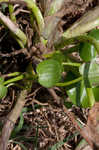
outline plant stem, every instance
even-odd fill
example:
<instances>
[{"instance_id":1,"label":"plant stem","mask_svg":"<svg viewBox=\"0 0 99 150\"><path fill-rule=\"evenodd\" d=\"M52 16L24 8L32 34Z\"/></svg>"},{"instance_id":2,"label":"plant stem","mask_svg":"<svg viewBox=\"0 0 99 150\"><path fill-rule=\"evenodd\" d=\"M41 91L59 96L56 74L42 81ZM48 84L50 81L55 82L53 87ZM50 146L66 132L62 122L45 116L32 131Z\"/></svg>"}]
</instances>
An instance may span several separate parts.
<instances>
[{"instance_id":1,"label":"plant stem","mask_svg":"<svg viewBox=\"0 0 99 150\"><path fill-rule=\"evenodd\" d=\"M32 11L30 14L30 21L32 26L32 30L34 27L34 17Z\"/></svg>"},{"instance_id":2,"label":"plant stem","mask_svg":"<svg viewBox=\"0 0 99 150\"><path fill-rule=\"evenodd\" d=\"M56 86L65 87L63 86L68 86L72 84L76 83L82 80L83 78L84 77L80 77L78 78L68 82L61 83L57 83Z\"/></svg>"},{"instance_id":3,"label":"plant stem","mask_svg":"<svg viewBox=\"0 0 99 150\"><path fill-rule=\"evenodd\" d=\"M16 18L14 14L12 13L14 13L14 9L12 4L10 4L8 5L9 9L10 18L15 24L16 22ZM13 35L13 36L20 46L22 48L24 48L24 44L23 43L17 36Z\"/></svg>"},{"instance_id":4,"label":"plant stem","mask_svg":"<svg viewBox=\"0 0 99 150\"><path fill-rule=\"evenodd\" d=\"M44 28L45 22L44 24L44 19L40 10L37 6L35 0L20 0L19 2L17 1L13 1L11 2L14 3L12 2L17 3L28 5L27 6L31 11L34 15L33 17L33 19L35 15L35 19L36 18L40 33L42 33L42 32ZM0 0L0 3L5 2L10 3L11 1L5 0Z\"/></svg>"},{"instance_id":5,"label":"plant stem","mask_svg":"<svg viewBox=\"0 0 99 150\"><path fill-rule=\"evenodd\" d=\"M99 54L99 42L94 38L90 36L86 35L82 35L80 36L79 36L68 39L64 37L60 37L62 38L57 42L59 43L55 43L55 48L58 49L65 47L67 45L78 43L83 42L88 42L92 44L93 46L94 44L94 48L95 47L98 54Z\"/></svg>"},{"instance_id":6,"label":"plant stem","mask_svg":"<svg viewBox=\"0 0 99 150\"><path fill-rule=\"evenodd\" d=\"M81 64L79 63L70 63L66 62L68 63L64 62L61 64L64 65L71 66L80 67Z\"/></svg>"},{"instance_id":7,"label":"plant stem","mask_svg":"<svg viewBox=\"0 0 99 150\"><path fill-rule=\"evenodd\" d=\"M11 83L16 82L23 79L24 77L24 75L20 75L20 76L10 79L4 82L3 85L6 85Z\"/></svg>"},{"instance_id":8,"label":"plant stem","mask_svg":"<svg viewBox=\"0 0 99 150\"><path fill-rule=\"evenodd\" d=\"M13 72L15 73L11 73L2 75L3 77L3 78L16 76L20 75L20 72Z\"/></svg>"},{"instance_id":9,"label":"plant stem","mask_svg":"<svg viewBox=\"0 0 99 150\"><path fill-rule=\"evenodd\" d=\"M6 85L7 88L16 84L12 83L9 83L11 84Z\"/></svg>"},{"instance_id":10,"label":"plant stem","mask_svg":"<svg viewBox=\"0 0 99 150\"><path fill-rule=\"evenodd\" d=\"M35 19L36 18L39 29L39 30L41 34L44 28L44 21L43 17L39 8L37 7L35 2L31 0L24 0L27 4L28 8L31 10L34 15L33 17L33 19L35 15Z\"/></svg>"},{"instance_id":11,"label":"plant stem","mask_svg":"<svg viewBox=\"0 0 99 150\"><path fill-rule=\"evenodd\" d=\"M92 107L93 106L95 102L95 98L93 93L92 88L86 88L86 92L89 99L89 106Z\"/></svg>"},{"instance_id":12,"label":"plant stem","mask_svg":"<svg viewBox=\"0 0 99 150\"><path fill-rule=\"evenodd\" d=\"M45 19L45 27L42 34L43 38L47 40L47 47L51 48L52 47L55 40L56 39L57 39L60 34L59 35L59 31L58 26L62 16L63 15L62 10L63 10L62 7L64 3L65 0L54 0L50 1L52 0L48 1L50 0L45 0L45 9L44 13ZM44 2L42 2L43 0L41 1L44 5ZM57 15L58 14L60 15Z\"/></svg>"},{"instance_id":13,"label":"plant stem","mask_svg":"<svg viewBox=\"0 0 99 150\"><path fill-rule=\"evenodd\" d=\"M24 47L27 43L27 38L23 31L20 30L12 21L1 12L0 13L0 20L12 33L16 38L17 36L16 40L19 41L20 44L23 49Z\"/></svg>"},{"instance_id":14,"label":"plant stem","mask_svg":"<svg viewBox=\"0 0 99 150\"><path fill-rule=\"evenodd\" d=\"M14 14L13 15L14 10L13 5L9 4L8 7L9 7L9 11L10 17L13 22L16 22L16 18Z\"/></svg>"},{"instance_id":15,"label":"plant stem","mask_svg":"<svg viewBox=\"0 0 99 150\"><path fill-rule=\"evenodd\" d=\"M20 75L20 72L15 72L14 73L10 73L6 76L8 77L11 77Z\"/></svg>"}]
</instances>

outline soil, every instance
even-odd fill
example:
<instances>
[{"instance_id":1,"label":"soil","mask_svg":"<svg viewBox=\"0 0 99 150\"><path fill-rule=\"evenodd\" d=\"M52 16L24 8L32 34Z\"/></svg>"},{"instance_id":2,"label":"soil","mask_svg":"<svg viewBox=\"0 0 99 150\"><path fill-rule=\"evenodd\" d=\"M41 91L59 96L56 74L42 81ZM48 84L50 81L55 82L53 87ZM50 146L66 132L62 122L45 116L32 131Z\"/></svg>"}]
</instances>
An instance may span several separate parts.
<instances>
[{"instance_id":1,"label":"soil","mask_svg":"<svg viewBox=\"0 0 99 150\"><path fill-rule=\"evenodd\" d=\"M49 90L43 87L36 83L34 83L31 92L29 93L27 102L25 105L26 110L23 114L24 120L24 125L22 129L18 133L15 137L10 139L8 146L8 150L20 150L22 149L19 143L24 144L28 150L49 150L52 146L60 141L66 140L65 144L58 149L63 150L74 150L76 146L79 142L82 137L78 134L79 135L75 135L76 131L77 132L71 121L68 117L63 108L63 104L67 99L66 93L61 91L63 90L57 88L55 89ZM1 24L0 29L0 74L3 75L13 72L19 71L24 72L28 63L32 61L33 66L35 67L39 61L37 57L41 59L42 49L40 43L35 45L33 39L36 33L32 29L31 25L29 23L29 14L27 8L21 7L16 6L17 19L17 23L20 28L27 34L28 40L28 50L21 49L12 36L9 31L5 29ZM65 9L65 14L62 19L64 22L61 29L65 30L69 27L79 18L86 12L99 4L99 0L66 0L64 5ZM17 95L20 91L18 87L10 87L7 95L4 99L0 100L0 128L2 129L5 119L7 115L12 109L17 99ZM88 110L79 108L74 106L68 109L68 110L74 113L78 120L84 124L86 124L87 120L87 114ZM9 15L7 7L4 12L7 15ZM20 11L19 9L24 9L25 12ZM38 6L40 6L39 1L38 2ZM16 126L18 125L18 119ZM51 92L54 91L54 94ZM17 141L18 143L13 142Z\"/></svg>"}]
</instances>

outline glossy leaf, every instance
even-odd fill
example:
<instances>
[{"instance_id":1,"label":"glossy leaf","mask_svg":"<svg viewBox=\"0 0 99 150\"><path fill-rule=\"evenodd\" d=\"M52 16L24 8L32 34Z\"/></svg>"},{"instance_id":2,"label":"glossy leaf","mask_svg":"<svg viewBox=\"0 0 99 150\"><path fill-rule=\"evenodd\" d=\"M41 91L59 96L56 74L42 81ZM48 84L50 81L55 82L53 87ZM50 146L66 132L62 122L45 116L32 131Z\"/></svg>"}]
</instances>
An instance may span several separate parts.
<instances>
[{"instance_id":1,"label":"glossy leaf","mask_svg":"<svg viewBox=\"0 0 99 150\"><path fill-rule=\"evenodd\" d=\"M93 90L94 96L96 101L99 102L99 87L94 87Z\"/></svg>"},{"instance_id":2,"label":"glossy leaf","mask_svg":"<svg viewBox=\"0 0 99 150\"><path fill-rule=\"evenodd\" d=\"M5 85L0 84L0 99L4 98L7 94L7 87L3 86Z\"/></svg>"},{"instance_id":3,"label":"glossy leaf","mask_svg":"<svg viewBox=\"0 0 99 150\"><path fill-rule=\"evenodd\" d=\"M89 34L89 35L93 37L98 41L99 41L99 29L94 29L90 31Z\"/></svg>"},{"instance_id":4,"label":"glossy leaf","mask_svg":"<svg viewBox=\"0 0 99 150\"><path fill-rule=\"evenodd\" d=\"M90 101L87 95L85 85L84 87L84 82L82 81L83 82L79 82L76 87L73 88L67 91L67 93L73 104L80 107L86 108L91 107L91 104L92 106L94 102L93 102L91 98L91 103L90 105ZM98 101L99 99L99 87L91 89L93 90L93 93L96 101Z\"/></svg>"},{"instance_id":5,"label":"glossy leaf","mask_svg":"<svg viewBox=\"0 0 99 150\"><path fill-rule=\"evenodd\" d=\"M71 89L67 91L67 93L73 104L77 106L86 108L89 107L89 102L87 97L86 90L84 86L84 83L83 82L79 82L76 87Z\"/></svg>"},{"instance_id":6,"label":"glossy leaf","mask_svg":"<svg viewBox=\"0 0 99 150\"><path fill-rule=\"evenodd\" d=\"M80 74L84 76L83 77L85 81L86 86L89 87L90 86L95 87L99 85L99 65L96 60L96 58L94 59L89 63L82 64L79 69Z\"/></svg>"},{"instance_id":7,"label":"glossy leaf","mask_svg":"<svg viewBox=\"0 0 99 150\"><path fill-rule=\"evenodd\" d=\"M59 82L61 78L62 69L62 65L57 61L52 59L48 59L50 60L46 60L42 61L39 65L38 63L37 69L37 71L36 69L39 79L39 83L43 86L49 88L55 86L55 84Z\"/></svg>"},{"instance_id":8,"label":"glossy leaf","mask_svg":"<svg viewBox=\"0 0 99 150\"><path fill-rule=\"evenodd\" d=\"M89 44L91 43L83 42L85 43L81 43L80 46L80 51L79 49L80 56L82 59L83 60L86 62L87 62L93 59L96 55L96 51L93 45Z\"/></svg>"},{"instance_id":9,"label":"glossy leaf","mask_svg":"<svg viewBox=\"0 0 99 150\"><path fill-rule=\"evenodd\" d=\"M87 42L83 42L85 43L81 43L80 46L79 50L80 56L85 62L91 61L92 59L96 57L96 51L95 47L91 44ZM92 29L94 30L90 31L88 35L92 36L93 37L98 41L99 41L99 29Z\"/></svg>"}]
</instances>

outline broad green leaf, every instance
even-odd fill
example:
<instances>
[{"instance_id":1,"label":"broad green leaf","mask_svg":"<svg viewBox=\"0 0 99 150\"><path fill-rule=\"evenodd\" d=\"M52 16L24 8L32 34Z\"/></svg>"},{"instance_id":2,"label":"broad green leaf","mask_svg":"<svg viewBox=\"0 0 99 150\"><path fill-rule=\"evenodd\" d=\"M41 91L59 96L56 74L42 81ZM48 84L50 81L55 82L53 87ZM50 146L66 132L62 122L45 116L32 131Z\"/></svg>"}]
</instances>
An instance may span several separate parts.
<instances>
[{"instance_id":1,"label":"broad green leaf","mask_svg":"<svg viewBox=\"0 0 99 150\"><path fill-rule=\"evenodd\" d=\"M0 84L0 99L4 98L7 94L7 87L3 86L5 85Z\"/></svg>"},{"instance_id":2,"label":"broad green leaf","mask_svg":"<svg viewBox=\"0 0 99 150\"><path fill-rule=\"evenodd\" d=\"M83 42L85 43L81 43L80 46L79 52L80 56L82 59L83 60L86 62L87 62L93 59L93 57L94 59L96 55L96 51L93 45L87 42Z\"/></svg>"},{"instance_id":3,"label":"broad green leaf","mask_svg":"<svg viewBox=\"0 0 99 150\"><path fill-rule=\"evenodd\" d=\"M73 104L77 106L86 108L89 107L88 99L86 94L86 90L84 86L84 83L83 82L79 82L76 87L71 89L67 91L67 93Z\"/></svg>"},{"instance_id":4,"label":"broad green leaf","mask_svg":"<svg viewBox=\"0 0 99 150\"><path fill-rule=\"evenodd\" d=\"M87 42L83 42L85 43L81 43L80 46L79 50L80 56L85 62L91 61L92 59L96 57L96 51L95 47L91 44ZM99 29L92 29L94 30L90 31L88 35L92 36L93 37L98 41L99 41Z\"/></svg>"},{"instance_id":5,"label":"broad green leaf","mask_svg":"<svg viewBox=\"0 0 99 150\"><path fill-rule=\"evenodd\" d=\"M87 97L86 89L84 85L84 81L79 82L77 85L75 85L77 86L67 91L67 93L73 104L80 107L86 108L91 107L94 103L92 99L90 100L88 96ZM95 99L99 100L98 99L99 95L98 96L99 90L99 88L96 89L96 88L91 89L93 90L93 95L94 93Z\"/></svg>"},{"instance_id":6,"label":"broad green leaf","mask_svg":"<svg viewBox=\"0 0 99 150\"><path fill-rule=\"evenodd\" d=\"M49 88L55 86L55 84L59 82L61 78L62 68L62 66L58 61L51 59L47 60L42 61L40 64L39 63L36 70L39 78L39 83L43 86Z\"/></svg>"},{"instance_id":7,"label":"broad green leaf","mask_svg":"<svg viewBox=\"0 0 99 150\"><path fill-rule=\"evenodd\" d=\"M94 29L90 31L88 35L92 36L93 37L98 41L99 41L99 29Z\"/></svg>"},{"instance_id":8,"label":"broad green leaf","mask_svg":"<svg viewBox=\"0 0 99 150\"><path fill-rule=\"evenodd\" d=\"M95 100L99 102L99 87L96 87L92 88L94 94Z\"/></svg>"},{"instance_id":9,"label":"broad green leaf","mask_svg":"<svg viewBox=\"0 0 99 150\"><path fill-rule=\"evenodd\" d=\"M94 59L89 63L85 63L80 66L79 71L81 75L83 75L84 80L87 87L91 86L94 87L98 86L99 84L99 65L96 60L96 58Z\"/></svg>"}]
</instances>

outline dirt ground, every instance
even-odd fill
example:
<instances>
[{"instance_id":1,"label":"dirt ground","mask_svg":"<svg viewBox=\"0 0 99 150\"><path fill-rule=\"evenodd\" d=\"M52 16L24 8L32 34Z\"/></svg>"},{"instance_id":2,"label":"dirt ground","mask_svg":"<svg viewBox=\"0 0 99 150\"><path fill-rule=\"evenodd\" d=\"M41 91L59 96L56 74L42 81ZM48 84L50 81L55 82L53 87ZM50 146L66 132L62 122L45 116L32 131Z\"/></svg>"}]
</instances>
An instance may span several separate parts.
<instances>
[{"instance_id":1,"label":"dirt ground","mask_svg":"<svg viewBox=\"0 0 99 150\"><path fill-rule=\"evenodd\" d=\"M21 143L29 150L49 150L52 146L60 141L66 140L67 141L64 145L59 148L59 150L74 150L76 146L82 138L79 134L75 135L76 131L77 132L71 121L68 117L64 111L62 104L67 100L67 95L58 88L51 89L49 90L43 87L36 83L34 83L32 89L27 98L28 99L24 109L23 115L24 119L24 126L16 136L10 139L8 146L8 150L20 150L23 148L18 144ZM33 45L32 37L35 35L29 23L28 11L25 12L19 11L17 17L17 22L22 30L27 34L29 40L28 47L32 48L26 52L22 51L16 42L12 37L8 30L5 30L4 26L0 25L0 74L7 74L16 71L20 71L24 72L27 64L32 60L34 66L36 65L37 61L34 56L40 56L41 54L40 48L40 44L36 45ZM79 18L86 12L99 4L99 0L66 0L64 6L66 10L65 14L62 19L65 22L62 26L63 30L65 30L69 27ZM4 125L4 120L9 112L11 111L16 101L17 95L20 91L19 88L11 86L9 89L7 97L1 100L0 101L0 128L2 129L3 123ZM69 110L75 114L78 119L82 124L86 124L87 120L87 114L88 110L79 108L72 106ZM6 7L6 15L8 15L8 11ZM25 10L27 8L21 8ZM14 142L15 141L20 142L18 143ZM18 121L16 125L17 127ZM39 0L38 3L39 6Z\"/></svg>"}]
</instances>

